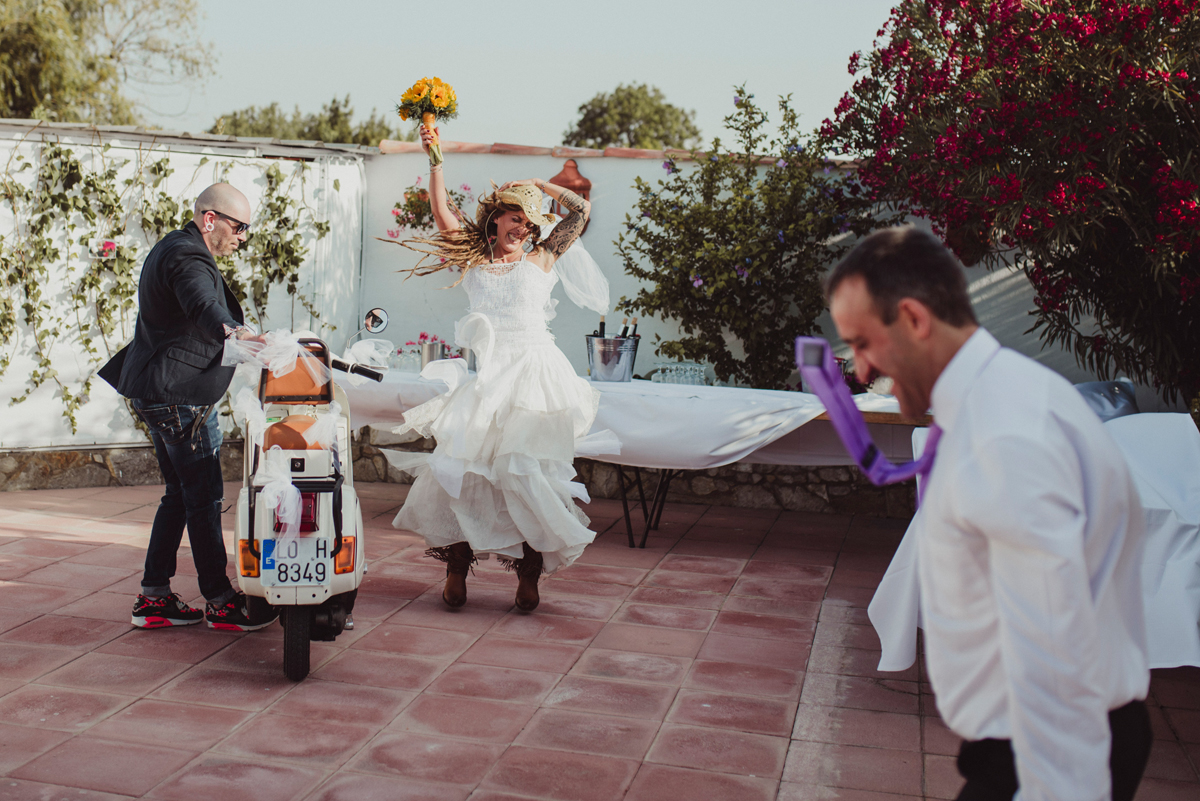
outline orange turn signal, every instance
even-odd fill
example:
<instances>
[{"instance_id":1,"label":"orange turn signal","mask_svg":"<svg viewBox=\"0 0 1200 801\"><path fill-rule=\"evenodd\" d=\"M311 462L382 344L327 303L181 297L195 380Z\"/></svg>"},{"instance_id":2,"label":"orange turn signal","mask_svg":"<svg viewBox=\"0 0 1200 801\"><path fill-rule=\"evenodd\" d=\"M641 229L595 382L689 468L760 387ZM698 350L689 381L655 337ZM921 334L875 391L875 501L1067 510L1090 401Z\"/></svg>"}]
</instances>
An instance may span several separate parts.
<instances>
[{"instance_id":1,"label":"orange turn signal","mask_svg":"<svg viewBox=\"0 0 1200 801\"><path fill-rule=\"evenodd\" d=\"M341 548L335 556L335 563L334 570L335 574L341 574L352 573L355 568L355 555L356 537L343 535Z\"/></svg>"},{"instance_id":2,"label":"orange turn signal","mask_svg":"<svg viewBox=\"0 0 1200 801\"><path fill-rule=\"evenodd\" d=\"M251 541L247 539L238 539L238 551L240 575L247 577L258 577L260 574L260 565L259 560L251 550Z\"/></svg>"}]
</instances>

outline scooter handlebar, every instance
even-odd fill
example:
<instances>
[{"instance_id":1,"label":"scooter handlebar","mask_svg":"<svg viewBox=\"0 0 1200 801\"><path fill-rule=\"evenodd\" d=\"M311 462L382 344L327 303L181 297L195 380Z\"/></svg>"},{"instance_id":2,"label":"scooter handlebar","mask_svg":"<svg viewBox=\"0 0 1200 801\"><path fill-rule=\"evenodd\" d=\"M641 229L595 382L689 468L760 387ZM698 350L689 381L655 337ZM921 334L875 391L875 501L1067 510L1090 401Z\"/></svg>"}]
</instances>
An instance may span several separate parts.
<instances>
[{"instance_id":1,"label":"scooter handlebar","mask_svg":"<svg viewBox=\"0 0 1200 801\"><path fill-rule=\"evenodd\" d=\"M344 372L353 373L370 379L380 383L383 379L383 374L375 370L356 363L352 364L336 359L331 359L331 364L333 368Z\"/></svg>"}]
</instances>

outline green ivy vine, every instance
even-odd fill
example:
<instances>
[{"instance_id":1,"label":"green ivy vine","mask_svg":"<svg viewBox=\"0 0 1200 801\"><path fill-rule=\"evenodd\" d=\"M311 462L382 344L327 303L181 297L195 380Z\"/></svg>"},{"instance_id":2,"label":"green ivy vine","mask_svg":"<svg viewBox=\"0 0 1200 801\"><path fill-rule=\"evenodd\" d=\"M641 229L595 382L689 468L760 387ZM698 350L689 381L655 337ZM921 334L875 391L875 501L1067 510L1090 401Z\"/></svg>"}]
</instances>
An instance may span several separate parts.
<instances>
[{"instance_id":1,"label":"green ivy vine","mask_svg":"<svg viewBox=\"0 0 1200 801\"><path fill-rule=\"evenodd\" d=\"M328 221L317 220L311 208L292 196L297 180L302 198L308 165L304 162L296 162L290 175L285 175L277 162L264 169L266 191L252 223L252 233L244 248L238 250L238 261L229 256L218 260L219 266L234 293L243 304L249 299L255 323L261 328L271 287L279 285L315 319L320 319L320 315L311 300L299 291L299 270L308 254L308 248L304 243L304 226L310 227L319 241L331 230ZM241 261L249 270L242 270L236 262Z\"/></svg>"},{"instance_id":2,"label":"green ivy vine","mask_svg":"<svg viewBox=\"0 0 1200 801\"><path fill-rule=\"evenodd\" d=\"M139 151L132 176L119 181L118 175L130 160L110 157L110 144L92 146L95 168L87 168L73 150L56 141L43 141L33 161L14 148L0 178L0 202L7 205L13 217L12 231L0 236L0 339L5 345L0 357L0 375L6 374L22 327L30 336L36 361L23 392L10 400L10 404L22 403L47 382L55 384L65 417L76 432L78 410L88 401L96 370L132 335L137 293L135 273L145 255L130 236L136 226L151 247L168 232L182 227L191 217L191 202L166 192L164 183L173 172L168 154L152 160L153 151ZM316 218L312 208L290 196L298 181L302 195L307 164L296 161L289 175L275 162L264 169L266 192L253 222L252 234L238 260L222 259L220 267L243 306L248 299L260 328L272 287L279 285L312 316L320 319L310 299L299 290L299 270L309 252L304 239L311 233L319 240L329 232L329 223ZM90 365L80 382L65 382L51 360L52 347L66 341ZM233 168L234 161L220 161L213 168L218 181ZM55 285L55 268L65 271L66 284ZM55 303L55 286L61 286L66 302ZM32 182L18 180L22 172L34 170ZM188 187L210 159L202 158Z\"/></svg>"}]
</instances>

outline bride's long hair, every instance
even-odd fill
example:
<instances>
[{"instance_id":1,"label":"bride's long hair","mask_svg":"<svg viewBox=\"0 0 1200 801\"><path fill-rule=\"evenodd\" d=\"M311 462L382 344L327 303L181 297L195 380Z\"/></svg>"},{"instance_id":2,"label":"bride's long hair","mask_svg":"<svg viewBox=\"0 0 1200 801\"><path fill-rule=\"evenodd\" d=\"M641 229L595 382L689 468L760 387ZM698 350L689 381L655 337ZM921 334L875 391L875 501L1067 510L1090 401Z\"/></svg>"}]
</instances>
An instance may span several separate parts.
<instances>
[{"instance_id":1,"label":"bride's long hair","mask_svg":"<svg viewBox=\"0 0 1200 801\"><path fill-rule=\"evenodd\" d=\"M429 237L418 237L402 241L389 240L425 255L414 268L399 271L408 273L405 280L413 275L426 276L451 268L458 268L463 275L451 286L457 286L469 270L492 261L497 228L495 218L503 213L524 210L516 203L498 201L494 183L493 193L479 198L475 221L469 220L448 197L448 202L461 224L460 228L448 231L440 231ZM529 222L531 253L541 248L540 227ZM428 263L435 258L437 263Z\"/></svg>"}]
</instances>

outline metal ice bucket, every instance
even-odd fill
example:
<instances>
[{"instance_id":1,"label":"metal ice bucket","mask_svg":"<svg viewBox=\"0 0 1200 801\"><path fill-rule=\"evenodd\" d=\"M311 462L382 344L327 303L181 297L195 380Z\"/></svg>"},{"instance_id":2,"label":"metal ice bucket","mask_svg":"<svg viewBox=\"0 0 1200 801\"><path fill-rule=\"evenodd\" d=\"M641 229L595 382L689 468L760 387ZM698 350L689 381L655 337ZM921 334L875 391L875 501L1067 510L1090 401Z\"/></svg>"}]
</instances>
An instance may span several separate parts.
<instances>
[{"instance_id":1,"label":"metal ice bucket","mask_svg":"<svg viewBox=\"0 0 1200 801\"><path fill-rule=\"evenodd\" d=\"M422 370L432 361L440 360L446 358L446 348L444 344L440 342L426 342L421 345L421 368Z\"/></svg>"},{"instance_id":2,"label":"metal ice bucket","mask_svg":"<svg viewBox=\"0 0 1200 801\"><path fill-rule=\"evenodd\" d=\"M639 338L634 337L622 338L586 335L587 351L590 374L592 381L628 382L632 379Z\"/></svg>"}]
</instances>

